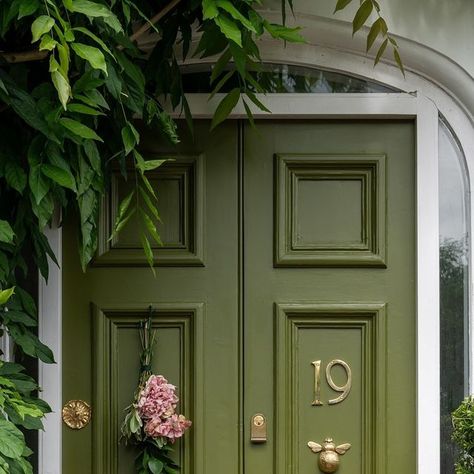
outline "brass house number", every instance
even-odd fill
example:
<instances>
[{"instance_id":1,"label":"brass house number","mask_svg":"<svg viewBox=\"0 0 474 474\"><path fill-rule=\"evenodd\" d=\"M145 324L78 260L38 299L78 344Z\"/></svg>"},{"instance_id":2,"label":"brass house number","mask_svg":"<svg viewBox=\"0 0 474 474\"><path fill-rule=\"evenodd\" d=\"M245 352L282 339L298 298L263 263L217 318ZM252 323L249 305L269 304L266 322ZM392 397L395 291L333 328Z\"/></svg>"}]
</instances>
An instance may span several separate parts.
<instances>
[{"instance_id":1,"label":"brass house number","mask_svg":"<svg viewBox=\"0 0 474 474\"><path fill-rule=\"evenodd\" d=\"M351 390L352 384L352 372L350 367L344 360L334 359L327 364L326 369L326 378L329 385L335 392L342 393L336 398L328 401L328 405L334 405L343 402L348 396ZM318 360L311 363L314 367L314 400L312 403L313 406L321 406L325 404L321 400L321 367L322 361ZM341 366L345 370L347 382L344 385L340 386L335 383L332 376L332 368L337 365Z\"/></svg>"}]
</instances>

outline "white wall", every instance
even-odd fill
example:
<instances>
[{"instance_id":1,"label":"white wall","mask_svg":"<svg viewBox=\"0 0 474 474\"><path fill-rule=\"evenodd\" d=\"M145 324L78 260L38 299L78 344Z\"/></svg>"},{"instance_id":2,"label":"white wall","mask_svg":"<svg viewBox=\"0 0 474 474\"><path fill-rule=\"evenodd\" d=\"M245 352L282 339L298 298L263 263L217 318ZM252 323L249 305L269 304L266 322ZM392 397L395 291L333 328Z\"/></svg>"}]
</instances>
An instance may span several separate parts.
<instances>
[{"instance_id":1,"label":"white wall","mask_svg":"<svg viewBox=\"0 0 474 474\"><path fill-rule=\"evenodd\" d=\"M383 15L387 19L390 29L396 34L418 42L430 47L448 56L474 76L474 0L378 0L382 7ZM353 0L353 4L348 8L347 12L340 12L335 15L333 13L336 0L293 0L296 13L309 14L332 18L351 20L355 10L359 4L359 0ZM280 0L268 0L264 3L268 9L280 10Z\"/></svg>"}]
</instances>

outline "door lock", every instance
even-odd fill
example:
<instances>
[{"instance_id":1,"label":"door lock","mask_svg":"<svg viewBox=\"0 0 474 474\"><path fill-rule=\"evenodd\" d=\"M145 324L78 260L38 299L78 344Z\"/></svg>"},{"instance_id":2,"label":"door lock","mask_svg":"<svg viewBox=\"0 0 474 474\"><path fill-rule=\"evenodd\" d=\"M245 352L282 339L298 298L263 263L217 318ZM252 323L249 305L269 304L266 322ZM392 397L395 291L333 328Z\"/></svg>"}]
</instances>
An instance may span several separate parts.
<instances>
[{"instance_id":1,"label":"door lock","mask_svg":"<svg viewBox=\"0 0 474 474\"><path fill-rule=\"evenodd\" d=\"M256 444L261 443L265 443L267 440L267 425L265 415L258 413L253 416L251 422L251 442Z\"/></svg>"}]
</instances>

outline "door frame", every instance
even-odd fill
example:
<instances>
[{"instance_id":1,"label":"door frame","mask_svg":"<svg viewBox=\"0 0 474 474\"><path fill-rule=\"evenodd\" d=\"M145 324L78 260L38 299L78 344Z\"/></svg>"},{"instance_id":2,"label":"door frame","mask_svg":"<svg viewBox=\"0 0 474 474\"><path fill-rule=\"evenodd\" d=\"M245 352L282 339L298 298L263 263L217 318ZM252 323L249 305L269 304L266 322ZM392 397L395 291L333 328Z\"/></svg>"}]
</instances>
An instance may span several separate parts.
<instances>
[{"instance_id":1,"label":"door frame","mask_svg":"<svg viewBox=\"0 0 474 474\"><path fill-rule=\"evenodd\" d=\"M416 157L417 297L417 474L440 474L440 430L439 315L438 158L438 110L431 100L415 94L273 94L259 97L273 113L269 114L254 109L255 117L261 119L401 119L414 120L416 128ZM44 388L42 396L51 404L53 411L45 420L45 431L40 433L39 458L40 474L60 474L62 470L62 439L61 435L62 379L61 347L62 333L62 294L61 269L52 264L48 283L40 282L39 302L40 314L40 338L53 349L56 357L56 365L40 364L39 382ZM223 95L217 95L209 102L207 94L189 94L188 99L191 111L196 118L210 118ZM47 230L47 236L54 252L60 259L62 248L62 234L60 226ZM239 119L247 117L240 101L229 119Z\"/></svg>"}]
</instances>

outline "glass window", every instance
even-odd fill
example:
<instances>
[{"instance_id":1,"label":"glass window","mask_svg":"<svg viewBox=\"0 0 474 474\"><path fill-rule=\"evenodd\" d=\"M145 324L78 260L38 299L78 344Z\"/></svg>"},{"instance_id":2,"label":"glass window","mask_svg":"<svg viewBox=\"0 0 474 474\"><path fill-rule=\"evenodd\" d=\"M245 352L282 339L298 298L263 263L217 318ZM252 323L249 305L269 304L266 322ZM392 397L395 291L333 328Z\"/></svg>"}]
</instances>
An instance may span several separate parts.
<instances>
[{"instance_id":1,"label":"glass window","mask_svg":"<svg viewBox=\"0 0 474 474\"><path fill-rule=\"evenodd\" d=\"M319 69L280 64L267 64L263 65L261 70L253 73L254 77L259 84L264 85L267 91L273 93L391 93L400 91L373 81L336 72ZM183 68L183 86L186 93L207 93L211 91L210 83L211 65L188 65ZM220 91L227 92L239 86L237 76L232 76Z\"/></svg>"},{"instance_id":2,"label":"glass window","mask_svg":"<svg viewBox=\"0 0 474 474\"><path fill-rule=\"evenodd\" d=\"M455 447L451 441L451 414L468 392L469 368L468 350L469 346L468 335L468 265L470 250L468 243L469 197L468 175L462 150L451 131L442 119L439 128L440 243L440 289L441 345L441 474L454 474Z\"/></svg>"}]
</instances>

